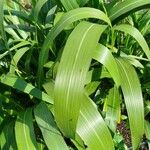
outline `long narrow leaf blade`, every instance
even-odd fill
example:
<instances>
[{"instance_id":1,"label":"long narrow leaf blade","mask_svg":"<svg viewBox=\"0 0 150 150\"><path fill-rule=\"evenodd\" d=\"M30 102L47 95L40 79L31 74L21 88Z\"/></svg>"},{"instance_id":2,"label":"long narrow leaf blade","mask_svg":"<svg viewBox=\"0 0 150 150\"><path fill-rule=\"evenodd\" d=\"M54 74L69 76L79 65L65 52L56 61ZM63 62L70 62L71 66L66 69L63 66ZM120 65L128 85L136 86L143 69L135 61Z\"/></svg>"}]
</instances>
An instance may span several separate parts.
<instances>
[{"instance_id":1,"label":"long narrow leaf blade","mask_svg":"<svg viewBox=\"0 0 150 150\"><path fill-rule=\"evenodd\" d=\"M35 137L33 125L32 110L33 109L27 109L26 111L19 114L15 125L15 132L17 145L18 149L30 150L33 149L31 150L36 150L37 148L36 138Z\"/></svg>"},{"instance_id":2,"label":"long narrow leaf blade","mask_svg":"<svg viewBox=\"0 0 150 150\"><path fill-rule=\"evenodd\" d=\"M55 95L54 103L55 115L56 120L59 127L66 136L74 138L75 134L76 126L80 109L80 107L82 99L82 93L84 93L84 87L86 76L88 70L90 65L91 59L92 50L95 49L101 33L106 29L106 26L102 26L95 24L94 24L87 22L81 22L74 30L69 37L63 52L59 66L56 78L55 85L54 93Z\"/></svg>"},{"instance_id":3,"label":"long narrow leaf blade","mask_svg":"<svg viewBox=\"0 0 150 150\"><path fill-rule=\"evenodd\" d=\"M116 62L112 54L107 47L103 46L102 44L98 44L97 48L96 49L93 53L93 58L105 66L111 75L115 82L117 86L120 86L120 78Z\"/></svg>"},{"instance_id":4,"label":"long narrow leaf blade","mask_svg":"<svg viewBox=\"0 0 150 150\"><path fill-rule=\"evenodd\" d=\"M41 85L43 78L42 80L43 74L43 67L46 62L46 61L48 57L48 52L49 48L52 48L52 45L53 41L64 28L68 25L78 20L88 18L94 18L99 19L104 21L110 25L111 25L109 18L101 11L97 9L91 8L79 8L72 10L64 14L60 20L49 33L46 38L42 47L42 52L41 50L39 58L38 73L37 72L38 76L37 75L38 80L37 81L39 86Z\"/></svg>"},{"instance_id":5,"label":"long narrow leaf blade","mask_svg":"<svg viewBox=\"0 0 150 150\"><path fill-rule=\"evenodd\" d=\"M120 17L121 16L122 16L131 11L137 9L135 8L140 8L149 4L150 4L150 1L148 0L135 0L137 1L133 0L125 0L121 2L116 5L110 9L108 10L109 18L113 21Z\"/></svg>"},{"instance_id":6,"label":"long narrow leaf blade","mask_svg":"<svg viewBox=\"0 0 150 150\"><path fill-rule=\"evenodd\" d=\"M141 47L145 53L149 60L150 58L150 50L147 43L144 38L142 34L135 28L130 25L126 24L123 24L113 27L114 31L115 30L121 31L130 35L134 38L135 38L135 39Z\"/></svg>"},{"instance_id":7,"label":"long narrow leaf blade","mask_svg":"<svg viewBox=\"0 0 150 150\"><path fill-rule=\"evenodd\" d=\"M117 62L121 79L121 86L123 93L127 111L129 119L130 128L131 130L131 134L133 149L137 149L140 142L144 133L144 109L142 93L140 83L137 75L134 68L133 68L131 64L129 64L127 60L120 58L115 60L117 60Z\"/></svg>"},{"instance_id":8,"label":"long narrow leaf blade","mask_svg":"<svg viewBox=\"0 0 150 150\"><path fill-rule=\"evenodd\" d=\"M0 82L13 88L28 94L39 99L49 103L52 104L53 104L53 102L52 98L47 95L47 94L38 89L32 85L26 82L26 81L19 77L9 74L5 76L4 76L2 80Z\"/></svg>"},{"instance_id":9,"label":"long narrow leaf blade","mask_svg":"<svg viewBox=\"0 0 150 150\"><path fill-rule=\"evenodd\" d=\"M148 145L150 150L150 122L146 121L145 122L145 133L148 140Z\"/></svg>"},{"instance_id":10,"label":"long narrow leaf blade","mask_svg":"<svg viewBox=\"0 0 150 150\"><path fill-rule=\"evenodd\" d=\"M34 109L35 118L38 125L41 130L42 134L48 148L51 149L59 150L61 147L61 150L67 150L69 149L66 144L54 121L54 119L50 111L46 105L47 104L41 103Z\"/></svg>"},{"instance_id":11,"label":"long narrow leaf blade","mask_svg":"<svg viewBox=\"0 0 150 150\"><path fill-rule=\"evenodd\" d=\"M106 98L104 106L104 110L106 113L106 115L105 120L110 129L115 133L117 124L119 122L120 118L119 119L121 111L120 106L120 97L119 92L117 87L116 86L111 89L110 90L108 96Z\"/></svg>"},{"instance_id":12,"label":"long narrow leaf blade","mask_svg":"<svg viewBox=\"0 0 150 150\"><path fill-rule=\"evenodd\" d=\"M2 150L9 149L17 149L16 141L15 137L14 126L14 121L11 121L11 122L4 126L4 127L0 136L0 147Z\"/></svg>"},{"instance_id":13,"label":"long narrow leaf blade","mask_svg":"<svg viewBox=\"0 0 150 150\"><path fill-rule=\"evenodd\" d=\"M68 11L79 7L79 6L76 0L61 0L61 2L66 10Z\"/></svg>"},{"instance_id":14,"label":"long narrow leaf blade","mask_svg":"<svg viewBox=\"0 0 150 150\"><path fill-rule=\"evenodd\" d=\"M110 133L107 127L107 126L104 121L97 109L97 107L92 101L92 100L85 95L84 95L82 100L82 104L80 112L80 114L77 127L77 132L79 136L80 136L87 146L87 149L96 150L96 149L105 150L113 150L114 148L114 146L112 138Z\"/></svg>"}]
</instances>

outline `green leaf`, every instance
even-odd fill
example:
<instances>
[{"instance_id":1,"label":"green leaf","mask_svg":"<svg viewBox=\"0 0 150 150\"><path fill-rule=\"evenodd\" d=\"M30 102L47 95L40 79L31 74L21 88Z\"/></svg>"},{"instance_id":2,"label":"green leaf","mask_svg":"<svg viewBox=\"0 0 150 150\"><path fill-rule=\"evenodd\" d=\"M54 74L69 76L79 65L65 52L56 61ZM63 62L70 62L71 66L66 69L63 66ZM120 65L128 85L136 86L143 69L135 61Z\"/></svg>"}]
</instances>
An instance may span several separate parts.
<instances>
[{"instance_id":1,"label":"green leaf","mask_svg":"<svg viewBox=\"0 0 150 150\"><path fill-rule=\"evenodd\" d=\"M109 18L113 21L114 21L119 18L123 19L123 14L125 17L125 13L126 14L129 12L138 8L138 10L140 9L144 9L142 8L147 6L146 5L150 4L150 1L148 0L135 0L137 1L133 0L125 0L121 2L120 2L116 5L108 10Z\"/></svg>"},{"instance_id":2,"label":"green leaf","mask_svg":"<svg viewBox=\"0 0 150 150\"><path fill-rule=\"evenodd\" d=\"M91 8L79 8L72 10L64 14L62 17L52 29L48 34L44 43L42 47L42 49L39 56L39 60L37 78L38 79L37 82L40 87L43 80L43 67L46 62L47 61L49 48L52 49L52 45L54 40L63 29L72 23L79 20L87 18L94 18L102 20L106 22L110 25L111 25L109 18L101 11L97 9Z\"/></svg>"},{"instance_id":3,"label":"green leaf","mask_svg":"<svg viewBox=\"0 0 150 150\"><path fill-rule=\"evenodd\" d=\"M137 29L130 25L126 24L120 24L122 25L115 26L114 25L113 30L116 30L121 31L132 36L134 39L135 37L135 39L141 47L145 53L149 60L150 60L150 50L147 43L144 38L143 36Z\"/></svg>"},{"instance_id":4,"label":"green leaf","mask_svg":"<svg viewBox=\"0 0 150 150\"><path fill-rule=\"evenodd\" d=\"M0 36L4 41L6 48L7 46L7 42L6 35L4 29L4 21L3 23L4 19L4 15L3 10L4 0L1 0L0 3Z\"/></svg>"},{"instance_id":5,"label":"green leaf","mask_svg":"<svg viewBox=\"0 0 150 150\"><path fill-rule=\"evenodd\" d=\"M17 145L18 149L34 150L38 149L37 148L36 138L35 137L33 125L32 110L33 109L27 109L26 111L19 114L16 121L15 126L15 132Z\"/></svg>"},{"instance_id":6,"label":"green leaf","mask_svg":"<svg viewBox=\"0 0 150 150\"><path fill-rule=\"evenodd\" d=\"M34 20L36 23L38 21L38 17L41 9L43 5L48 1L46 0L38 0L34 8L33 9L32 14L31 12L31 16L35 19Z\"/></svg>"},{"instance_id":7,"label":"green leaf","mask_svg":"<svg viewBox=\"0 0 150 150\"><path fill-rule=\"evenodd\" d=\"M14 121L10 121L12 122L5 124L5 125L0 136L0 148L3 150L4 150L7 149L5 150L12 149L17 149L16 141L15 137L14 126Z\"/></svg>"},{"instance_id":8,"label":"green leaf","mask_svg":"<svg viewBox=\"0 0 150 150\"><path fill-rule=\"evenodd\" d=\"M77 1L80 6L84 6L89 0L77 0Z\"/></svg>"},{"instance_id":9,"label":"green leaf","mask_svg":"<svg viewBox=\"0 0 150 150\"><path fill-rule=\"evenodd\" d=\"M80 110L80 114L77 127L77 134L81 137L88 149L95 150L100 148L102 150L106 150L106 146L107 148L107 150L114 150L114 146L112 138L110 133L107 127L107 126L104 121L97 109L97 107L87 95L83 95L81 108Z\"/></svg>"},{"instance_id":10,"label":"green leaf","mask_svg":"<svg viewBox=\"0 0 150 150\"><path fill-rule=\"evenodd\" d=\"M111 75L115 82L117 86L120 86L120 78L116 62L110 50L106 47L100 44L99 43L96 49L93 53L93 58L105 66Z\"/></svg>"},{"instance_id":11,"label":"green leaf","mask_svg":"<svg viewBox=\"0 0 150 150\"><path fill-rule=\"evenodd\" d=\"M59 150L61 147L61 150L69 150L69 149L66 144L62 136L57 127L51 112L50 111L46 105L47 104L41 103L34 109L35 118L38 125L41 130L42 134L48 148L48 149L52 150L51 149Z\"/></svg>"},{"instance_id":12,"label":"green leaf","mask_svg":"<svg viewBox=\"0 0 150 150\"><path fill-rule=\"evenodd\" d=\"M60 0L64 7L67 11L78 8L79 6L76 0Z\"/></svg>"},{"instance_id":13,"label":"green leaf","mask_svg":"<svg viewBox=\"0 0 150 150\"><path fill-rule=\"evenodd\" d=\"M10 67L10 71L8 71L12 74L16 74L15 73L16 68L18 71L17 66L17 65L22 56L29 50L29 47L27 47L19 49L13 57L11 63Z\"/></svg>"},{"instance_id":14,"label":"green leaf","mask_svg":"<svg viewBox=\"0 0 150 150\"><path fill-rule=\"evenodd\" d=\"M5 84L6 85L11 86L11 87L23 92L28 94L39 99L49 103L52 104L53 104L53 101L47 94L36 88L32 85L28 83L24 80L21 78L14 75L9 74L5 76L1 79L1 83Z\"/></svg>"},{"instance_id":15,"label":"green leaf","mask_svg":"<svg viewBox=\"0 0 150 150\"><path fill-rule=\"evenodd\" d=\"M102 26L95 24L94 24L87 22L81 22L74 30L69 37L66 44L62 55L57 74L55 83L54 96L55 96L54 103L55 115L56 121L58 125L61 130L67 137L71 137L74 138L75 134L76 126L78 118L81 103L82 99L82 93L84 93L84 86L87 72L90 66L92 50L94 50L95 49L101 33L106 29L106 26Z\"/></svg>"},{"instance_id":16,"label":"green leaf","mask_svg":"<svg viewBox=\"0 0 150 150\"><path fill-rule=\"evenodd\" d=\"M137 75L134 68L132 66L126 59L120 58L115 60L117 60L117 62L119 71L121 79L121 89L122 89L125 102L128 115L129 119L130 128L131 130L131 134L133 149L137 149L140 142L144 133L144 109L142 93L140 83Z\"/></svg>"},{"instance_id":17,"label":"green leaf","mask_svg":"<svg viewBox=\"0 0 150 150\"><path fill-rule=\"evenodd\" d=\"M109 93L106 98L104 106L104 110L106 113L106 115L105 120L110 129L115 133L117 124L120 120L120 112L121 114L120 103L121 103L120 98L119 92L117 87L116 86L114 87L111 89L110 89Z\"/></svg>"},{"instance_id":18,"label":"green leaf","mask_svg":"<svg viewBox=\"0 0 150 150\"><path fill-rule=\"evenodd\" d=\"M148 145L150 149L150 122L149 122L145 120L145 133L148 140Z\"/></svg>"}]
</instances>

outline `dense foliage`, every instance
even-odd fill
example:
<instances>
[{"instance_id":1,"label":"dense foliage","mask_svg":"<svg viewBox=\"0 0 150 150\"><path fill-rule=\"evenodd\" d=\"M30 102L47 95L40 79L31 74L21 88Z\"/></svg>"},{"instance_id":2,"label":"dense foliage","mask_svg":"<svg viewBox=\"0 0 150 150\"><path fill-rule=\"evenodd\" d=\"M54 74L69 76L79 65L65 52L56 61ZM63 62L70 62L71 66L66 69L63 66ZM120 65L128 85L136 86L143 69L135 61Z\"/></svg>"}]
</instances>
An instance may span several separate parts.
<instances>
[{"instance_id":1,"label":"dense foliage","mask_svg":"<svg viewBox=\"0 0 150 150\"><path fill-rule=\"evenodd\" d=\"M150 0L61 0L0 0L0 149L5 150L26 150L43 149L58 150L77 149L82 150L86 149L93 150L115 150L136 149L147 150L150 145L150 51L149 47L150 43Z\"/></svg>"}]
</instances>

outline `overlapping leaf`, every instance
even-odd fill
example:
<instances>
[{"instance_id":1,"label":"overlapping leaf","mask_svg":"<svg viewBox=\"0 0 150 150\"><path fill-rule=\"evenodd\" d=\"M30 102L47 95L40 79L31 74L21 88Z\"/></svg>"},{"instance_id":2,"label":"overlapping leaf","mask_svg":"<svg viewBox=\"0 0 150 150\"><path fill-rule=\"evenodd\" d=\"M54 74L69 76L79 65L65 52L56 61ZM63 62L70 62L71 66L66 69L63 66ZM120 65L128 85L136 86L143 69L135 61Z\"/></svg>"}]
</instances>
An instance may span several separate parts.
<instances>
[{"instance_id":1,"label":"overlapping leaf","mask_svg":"<svg viewBox=\"0 0 150 150\"><path fill-rule=\"evenodd\" d=\"M61 148L63 150L67 150L69 149L66 144L54 121L54 119L50 111L46 105L47 104L41 103L35 108L34 112L36 121L38 125L41 130L42 134L47 146L50 150L52 149L59 150Z\"/></svg>"},{"instance_id":2,"label":"overlapping leaf","mask_svg":"<svg viewBox=\"0 0 150 150\"><path fill-rule=\"evenodd\" d=\"M116 5L108 10L109 18L113 21L119 18L119 17L124 15L131 11L132 11L138 8L140 9L144 7L145 6L150 4L150 1L148 0L135 0L137 1L133 0L125 0L121 2ZM123 19L123 18L124 17L120 18Z\"/></svg>"},{"instance_id":3,"label":"overlapping leaf","mask_svg":"<svg viewBox=\"0 0 150 150\"><path fill-rule=\"evenodd\" d=\"M110 89L109 93L106 98L104 106L104 110L106 113L106 115L105 120L110 129L114 132L116 131L116 128L117 124L120 120L119 116L120 117L121 110L120 107L120 97L119 92L117 87L116 86L114 87L111 89Z\"/></svg>"},{"instance_id":4,"label":"overlapping leaf","mask_svg":"<svg viewBox=\"0 0 150 150\"><path fill-rule=\"evenodd\" d=\"M121 79L121 86L123 93L125 102L130 124L131 134L133 149L137 149L140 142L144 133L144 110L142 93L141 88L138 77L135 71L135 69L124 59L120 58L115 60L117 60L117 62L119 71Z\"/></svg>"},{"instance_id":5,"label":"overlapping leaf","mask_svg":"<svg viewBox=\"0 0 150 150\"><path fill-rule=\"evenodd\" d=\"M130 35L134 38L135 38L135 39L141 47L145 53L149 60L150 58L150 50L147 43L144 38L142 34L135 28L130 25L126 24L120 24L122 25L114 26L113 29L116 30L121 31Z\"/></svg>"},{"instance_id":6,"label":"overlapping leaf","mask_svg":"<svg viewBox=\"0 0 150 150\"><path fill-rule=\"evenodd\" d=\"M60 32L68 25L78 20L86 18L94 18L102 20L106 22L110 25L111 25L109 18L101 11L97 9L91 8L78 8L73 10L72 10L64 14L62 17L54 27L49 33L46 38L43 45L42 50L40 53L39 59L38 70L38 82L39 86L41 85L43 76L43 66L46 62L48 57L48 52L49 48L52 48L52 45L53 41Z\"/></svg>"},{"instance_id":7,"label":"overlapping leaf","mask_svg":"<svg viewBox=\"0 0 150 150\"><path fill-rule=\"evenodd\" d=\"M81 22L74 30L69 37L63 52L59 66L57 75L55 83L55 88L54 92L55 96L54 106L55 112L55 117L58 125L62 131L66 136L74 138L75 134L76 126L80 109L80 107L82 99L82 95L84 92L84 87L86 76L88 70L90 65L91 59L92 50L95 49L101 33L103 32L106 27L107 26L102 26L94 24L92 24L88 22ZM90 41L88 40L91 39Z\"/></svg>"},{"instance_id":8,"label":"overlapping leaf","mask_svg":"<svg viewBox=\"0 0 150 150\"><path fill-rule=\"evenodd\" d=\"M37 149L37 144L34 132L33 123L32 113L32 109L27 109L26 111L19 114L17 120L15 124L15 132L17 145L18 149L35 150Z\"/></svg>"},{"instance_id":9,"label":"overlapping leaf","mask_svg":"<svg viewBox=\"0 0 150 150\"><path fill-rule=\"evenodd\" d=\"M77 132L79 135L83 140L87 146L87 148L92 150L97 149L106 150L107 147L107 150L113 150L114 148L114 146L112 138L110 133L103 119L99 113L97 109L97 107L87 95L83 95L81 110L80 109L80 114L77 127Z\"/></svg>"},{"instance_id":10,"label":"overlapping leaf","mask_svg":"<svg viewBox=\"0 0 150 150\"><path fill-rule=\"evenodd\" d=\"M110 50L109 52L109 49L101 44L99 44L96 49L97 50L93 51L93 58L105 66L111 75L115 82L118 87L120 84L120 78L116 62L111 52Z\"/></svg>"},{"instance_id":11,"label":"overlapping leaf","mask_svg":"<svg viewBox=\"0 0 150 150\"><path fill-rule=\"evenodd\" d=\"M66 10L68 11L79 7L79 6L76 0L61 0L61 2Z\"/></svg>"}]
</instances>

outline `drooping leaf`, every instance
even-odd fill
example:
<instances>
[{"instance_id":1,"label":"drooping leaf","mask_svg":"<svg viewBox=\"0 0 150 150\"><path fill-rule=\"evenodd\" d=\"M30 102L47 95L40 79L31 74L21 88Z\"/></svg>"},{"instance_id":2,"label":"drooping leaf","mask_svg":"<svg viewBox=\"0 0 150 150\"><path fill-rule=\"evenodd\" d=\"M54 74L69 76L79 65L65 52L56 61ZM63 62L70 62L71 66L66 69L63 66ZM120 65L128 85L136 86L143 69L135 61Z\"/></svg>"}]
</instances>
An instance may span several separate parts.
<instances>
[{"instance_id":1,"label":"drooping leaf","mask_svg":"<svg viewBox=\"0 0 150 150\"><path fill-rule=\"evenodd\" d=\"M92 150L97 149L106 150L107 147L107 150L113 150L114 148L114 146L112 138L110 133L107 127L107 126L104 121L97 109L97 107L87 95L83 95L82 103L80 111L80 114L77 127L77 133L82 139L85 143L86 146L87 144L87 148Z\"/></svg>"},{"instance_id":2,"label":"drooping leaf","mask_svg":"<svg viewBox=\"0 0 150 150\"><path fill-rule=\"evenodd\" d=\"M97 9L91 8L78 8L73 10L72 10L64 14L62 17L52 29L48 34L45 41L44 42L43 46L39 56L39 60L37 77L38 79L37 81L39 86L41 85L43 78L43 67L47 60L48 56L48 52L49 48L52 49L53 40L57 37L60 32L68 25L78 20L80 20L86 18L94 18L99 19L104 21L110 25L111 25L109 18L101 11Z\"/></svg>"},{"instance_id":3,"label":"drooping leaf","mask_svg":"<svg viewBox=\"0 0 150 150\"><path fill-rule=\"evenodd\" d=\"M115 60L117 60L117 62L119 71L121 79L121 89L122 89L126 107L129 119L130 128L131 130L131 134L133 149L137 149L140 142L144 133L144 109L142 93L140 83L137 75L134 68L132 66L126 59L120 58Z\"/></svg>"},{"instance_id":4,"label":"drooping leaf","mask_svg":"<svg viewBox=\"0 0 150 150\"><path fill-rule=\"evenodd\" d=\"M142 7L147 7L145 6L150 4L150 1L148 0L135 0L137 1L133 0L125 0L118 3L118 4L111 8L110 7L108 11L109 17L112 21L114 21L120 17L126 14L131 11L136 10L134 9L140 8L137 10L144 8ZM123 18L124 17L120 18L123 19Z\"/></svg>"},{"instance_id":5,"label":"drooping leaf","mask_svg":"<svg viewBox=\"0 0 150 150\"><path fill-rule=\"evenodd\" d=\"M121 31L130 35L136 40L143 50L148 58L149 60L150 58L150 50L147 43L144 38L143 36L137 29L130 25L126 24L123 24L115 26L112 28L115 30Z\"/></svg>"},{"instance_id":6,"label":"drooping leaf","mask_svg":"<svg viewBox=\"0 0 150 150\"><path fill-rule=\"evenodd\" d=\"M71 34L68 39L62 55L57 74L55 83L54 96L55 96L54 101L55 116L58 126L61 130L67 137L71 137L74 138L75 134L76 126L80 109L80 107L82 99L82 93L84 93L84 86L87 72L90 66L92 50L94 50L95 49L101 33L106 29L106 26L102 26L95 24L94 24L87 22L81 22L74 30Z\"/></svg>"},{"instance_id":7,"label":"drooping leaf","mask_svg":"<svg viewBox=\"0 0 150 150\"><path fill-rule=\"evenodd\" d=\"M38 125L41 130L42 134L48 148L51 149L59 150L61 148L63 150L69 150L69 149L66 144L62 136L57 127L51 112L50 111L46 105L47 104L41 103L34 109L35 118Z\"/></svg>"},{"instance_id":8,"label":"drooping leaf","mask_svg":"<svg viewBox=\"0 0 150 150\"><path fill-rule=\"evenodd\" d=\"M120 84L120 78L116 62L110 50L106 47L101 44L98 44L97 48L96 49L93 53L93 58L105 66L111 75L115 82L118 87Z\"/></svg>"},{"instance_id":9,"label":"drooping leaf","mask_svg":"<svg viewBox=\"0 0 150 150\"><path fill-rule=\"evenodd\" d=\"M18 149L35 150L37 149L37 144L36 140L33 126L32 109L30 108L26 110L26 111L19 114L15 124L15 132L17 145Z\"/></svg>"}]
</instances>

